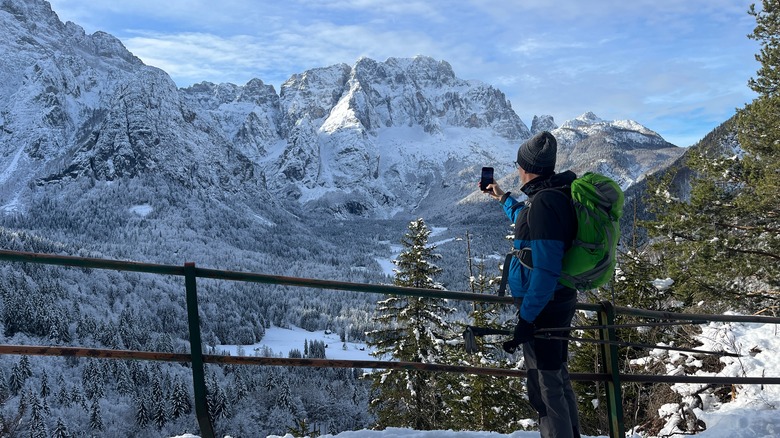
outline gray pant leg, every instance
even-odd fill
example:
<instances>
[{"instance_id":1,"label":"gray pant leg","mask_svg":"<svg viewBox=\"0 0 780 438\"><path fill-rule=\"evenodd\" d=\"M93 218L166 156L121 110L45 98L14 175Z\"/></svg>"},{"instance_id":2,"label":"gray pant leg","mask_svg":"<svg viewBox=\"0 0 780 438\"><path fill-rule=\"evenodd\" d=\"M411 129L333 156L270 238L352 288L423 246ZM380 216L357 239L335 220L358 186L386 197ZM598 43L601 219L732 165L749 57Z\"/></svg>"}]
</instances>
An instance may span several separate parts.
<instances>
[{"instance_id":1,"label":"gray pant leg","mask_svg":"<svg viewBox=\"0 0 780 438\"><path fill-rule=\"evenodd\" d=\"M543 438L574 438L574 430L569 408L569 403L565 394L563 372L560 370L538 370L539 385L541 396L546 408L547 415L540 418L540 431Z\"/></svg>"},{"instance_id":2,"label":"gray pant leg","mask_svg":"<svg viewBox=\"0 0 780 438\"><path fill-rule=\"evenodd\" d=\"M580 430L578 416L578 408L577 399L573 390L568 370L568 366L565 362L562 367L562 371L564 382L564 394L569 407L569 412L574 434L574 438L580 438Z\"/></svg>"},{"instance_id":3,"label":"gray pant leg","mask_svg":"<svg viewBox=\"0 0 780 438\"><path fill-rule=\"evenodd\" d=\"M537 363L534 351L530 344L523 344L523 351L527 373L527 388L529 401L539 414L539 429L542 438L579 438L579 428L577 415L576 398L572 389L567 368L564 364L560 370L537 370Z\"/></svg>"}]
</instances>

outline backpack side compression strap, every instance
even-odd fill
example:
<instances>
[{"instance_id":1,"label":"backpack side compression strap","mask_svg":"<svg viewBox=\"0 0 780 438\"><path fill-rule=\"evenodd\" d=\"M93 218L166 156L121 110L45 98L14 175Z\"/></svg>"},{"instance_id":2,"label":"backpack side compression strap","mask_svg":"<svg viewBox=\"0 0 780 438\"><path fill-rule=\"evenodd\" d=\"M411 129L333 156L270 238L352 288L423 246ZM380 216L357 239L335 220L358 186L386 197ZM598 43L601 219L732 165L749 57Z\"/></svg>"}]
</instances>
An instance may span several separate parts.
<instances>
[{"instance_id":1,"label":"backpack side compression strap","mask_svg":"<svg viewBox=\"0 0 780 438\"><path fill-rule=\"evenodd\" d=\"M514 252L510 252L505 258L504 264L503 264L501 280L499 286L499 288L497 292L498 296L505 296L506 292L506 288L508 280L509 268L511 260L514 255Z\"/></svg>"}]
</instances>

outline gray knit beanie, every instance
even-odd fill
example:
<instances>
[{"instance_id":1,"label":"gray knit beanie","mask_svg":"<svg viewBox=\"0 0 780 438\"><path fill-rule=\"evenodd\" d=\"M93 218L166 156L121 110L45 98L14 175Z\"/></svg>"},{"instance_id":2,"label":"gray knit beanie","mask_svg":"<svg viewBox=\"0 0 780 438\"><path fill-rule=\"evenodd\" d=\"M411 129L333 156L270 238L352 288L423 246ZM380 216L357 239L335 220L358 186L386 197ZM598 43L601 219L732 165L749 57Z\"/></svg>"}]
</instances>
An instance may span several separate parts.
<instances>
[{"instance_id":1,"label":"gray knit beanie","mask_svg":"<svg viewBox=\"0 0 780 438\"><path fill-rule=\"evenodd\" d=\"M520 146L517 155L517 163L521 168L527 172L540 175L546 175L554 173L557 151L557 142L554 136L548 131L544 131L535 135Z\"/></svg>"}]
</instances>

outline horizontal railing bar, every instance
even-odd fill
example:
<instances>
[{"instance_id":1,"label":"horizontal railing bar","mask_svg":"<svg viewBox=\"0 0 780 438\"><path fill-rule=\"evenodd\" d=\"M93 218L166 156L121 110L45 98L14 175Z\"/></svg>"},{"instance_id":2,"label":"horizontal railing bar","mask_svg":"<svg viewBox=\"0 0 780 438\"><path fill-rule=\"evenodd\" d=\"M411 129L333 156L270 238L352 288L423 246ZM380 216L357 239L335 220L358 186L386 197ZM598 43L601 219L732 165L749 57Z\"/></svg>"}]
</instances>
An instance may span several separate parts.
<instances>
[{"instance_id":1,"label":"horizontal railing bar","mask_svg":"<svg viewBox=\"0 0 780 438\"><path fill-rule=\"evenodd\" d=\"M394 361L347 360L289 358L282 358L247 356L203 355L204 363L243 365L258 365L333 368L394 369L449 372L514 377L525 377L527 372L518 370L412 362ZM172 362L191 362L191 355L184 353L147 352L143 351L103 349L74 347L51 346L0 345L0 354L97 358L150 360ZM583 374L589 380L602 380L606 377L599 374Z\"/></svg>"},{"instance_id":2,"label":"horizontal railing bar","mask_svg":"<svg viewBox=\"0 0 780 438\"><path fill-rule=\"evenodd\" d=\"M523 378L527 375L526 371L520 370L442 364L399 361L344 360L332 359L284 358L241 356L231 356L209 355L204 357L205 362L217 364L252 365L333 368L368 369L385 369L447 372L463 374L468 374ZM601 375L596 380L602 380Z\"/></svg>"},{"instance_id":3,"label":"horizontal railing bar","mask_svg":"<svg viewBox=\"0 0 780 438\"><path fill-rule=\"evenodd\" d=\"M721 384L725 385L736 384L754 384L758 385L769 384L780 384L780 377L747 377L725 376L704 376L686 375L682 376L660 375L630 374L620 374L620 378L621 382L669 383L690 383L713 384Z\"/></svg>"},{"instance_id":4,"label":"horizontal railing bar","mask_svg":"<svg viewBox=\"0 0 780 438\"><path fill-rule=\"evenodd\" d=\"M389 369L449 372L467 374L525 378L526 371L521 370L397 361L344 360L297 358L282 358L247 356L203 355L204 363L218 364L334 368ZM0 345L0 354L115 359L164 361L169 362L191 362L191 355L184 353L175 353L54 346ZM620 380L624 382L669 383L738 384L780 384L780 377L676 376L631 374L620 374ZM570 379L577 381L606 381L610 376L600 373L570 373Z\"/></svg>"},{"instance_id":5,"label":"horizontal railing bar","mask_svg":"<svg viewBox=\"0 0 780 438\"><path fill-rule=\"evenodd\" d=\"M173 362L191 362L191 356L186 353L152 352L144 351L106 349L78 347L54 346L1 345L0 346L0 354L26 355L39 356L54 356L69 357L92 358L128 359Z\"/></svg>"},{"instance_id":6,"label":"horizontal railing bar","mask_svg":"<svg viewBox=\"0 0 780 438\"><path fill-rule=\"evenodd\" d=\"M513 297L464 292L359 283L334 281L211 269L196 268L196 276L204 278L272 284L384 294L391 294L411 296L424 296L437 298L509 304L513 302ZM184 266L178 266L70 256L44 254L0 249L0 260L90 268L151 273L184 276ZM780 324L780 318L767 316L694 314L647 310L627 307L615 306L616 314L635 316L656 319L675 320L762 323ZM599 304L578 303L577 308L581 310L598 311L602 308Z\"/></svg>"},{"instance_id":7,"label":"horizontal railing bar","mask_svg":"<svg viewBox=\"0 0 780 438\"><path fill-rule=\"evenodd\" d=\"M780 317L774 317L759 315L726 315L704 314L681 313L665 311L659 311L629 307L619 306L613 306L617 315L641 317L651 319L689 321L701 323L712 322L730 322L759 323L780 324ZM599 312L603 307L597 303L577 303L577 309Z\"/></svg>"},{"instance_id":8,"label":"horizontal railing bar","mask_svg":"<svg viewBox=\"0 0 780 438\"><path fill-rule=\"evenodd\" d=\"M106 269L169 275L184 276L184 267L126 261L69 256L44 254L5 250L0 250L0 260L19 262L24 262L85 268Z\"/></svg>"},{"instance_id":9,"label":"horizontal railing bar","mask_svg":"<svg viewBox=\"0 0 780 438\"><path fill-rule=\"evenodd\" d=\"M371 293L404 295L411 296L424 296L437 298L512 304L512 297L500 297L496 295L406 287L312 279L211 269L196 268L196 277L214 279L318 288L323 289L342 290ZM43 254L5 250L0 250L0 260L88 268L105 269L184 276L184 266L164 265L114 260Z\"/></svg>"},{"instance_id":10,"label":"horizontal railing bar","mask_svg":"<svg viewBox=\"0 0 780 438\"><path fill-rule=\"evenodd\" d=\"M284 285L339 290L345 290L358 292L412 296L421 296L435 298L512 304L514 300L510 297L500 297L496 295L420 288L345 282L329 280L311 279L252 273L196 268L196 276L201 278Z\"/></svg>"},{"instance_id":11,"label":"horizontal railing bar","mask_svg":"<svg viewBox=\"0 0 780 438\"><path fill-rule=\"evenodd\" d=\"M696 321L711 322L735 322L780 324L780 317L774 317L754 315L726 315L704 314L679 313L663 311L658 311L626 307L615 306L615 310L616 314L642 317L656 319L666 319Z\"/></svg>"}]
</instances>

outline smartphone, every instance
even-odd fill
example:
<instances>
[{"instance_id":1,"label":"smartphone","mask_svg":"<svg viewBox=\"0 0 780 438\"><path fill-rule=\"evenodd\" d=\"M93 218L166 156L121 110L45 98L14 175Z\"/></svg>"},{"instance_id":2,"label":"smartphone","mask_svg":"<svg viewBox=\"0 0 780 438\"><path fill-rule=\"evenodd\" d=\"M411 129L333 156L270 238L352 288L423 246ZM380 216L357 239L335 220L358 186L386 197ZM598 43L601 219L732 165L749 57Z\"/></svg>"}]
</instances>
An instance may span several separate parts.
<instances>
[{"instance_id":1,"label":"smartphone","mask_svg":"<svg viewBox=\"0 0 780 438\"><path fill-rule=\"evenodd\" d=\"M479 186L482 191L488 191L487 185L494 183L494 171L493 167L483 167L482 169L480 182Z\"/></svg>"}]
</instances>

